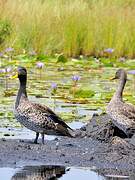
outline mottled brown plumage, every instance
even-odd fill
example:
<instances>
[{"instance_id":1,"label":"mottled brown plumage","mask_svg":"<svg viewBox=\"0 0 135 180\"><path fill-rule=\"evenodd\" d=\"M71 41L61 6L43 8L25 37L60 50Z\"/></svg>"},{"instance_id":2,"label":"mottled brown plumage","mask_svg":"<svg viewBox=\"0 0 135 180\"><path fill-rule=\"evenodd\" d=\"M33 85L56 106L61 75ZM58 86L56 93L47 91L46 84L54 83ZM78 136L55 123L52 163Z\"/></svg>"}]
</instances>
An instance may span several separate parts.
<instances>
[{"instance_id":1,"label":"mottled brown plumage","mask_svg":"<svg viewBox=\"0 0 135 180\"><path fill-rule=\"evenodd\" d=\"M121 69L119 69L116 73L114 78L112 79L119 79L118 85L117 89L108 105L106 109L107 114L109 114L113 120L114 124L124 131L129 137L131 132L127 132L131 129L132 129L132 133L134 133L135 127L135 106L131 104L125 103L123 100L122 96L125 84L126 84L127 78L127 74L125 70Z\"/></svg>"},{"instance_id":2,"label":"mottled brown plumage","mask_svg":"<svg viewBox=\"0 0 135 180\"><path fill-rule=\"evenodd\" d=\"M53 135L59 135L73 137L74 135L74 131L58 116L54 113L51 109L44 105L42 105L35 103L30 102L27 97L26 87L27 77L27 72L25 68L23 67L19 67L18 70L18 77L20 82L20 86L16 100L14 113L17 120L18 121L26 127L31 130L36 132L36 137L34 142L37 143L38 138L39 136L39 132L42 136L42 143L44 143L44 134Z\"/></svg>"}]
</instances>

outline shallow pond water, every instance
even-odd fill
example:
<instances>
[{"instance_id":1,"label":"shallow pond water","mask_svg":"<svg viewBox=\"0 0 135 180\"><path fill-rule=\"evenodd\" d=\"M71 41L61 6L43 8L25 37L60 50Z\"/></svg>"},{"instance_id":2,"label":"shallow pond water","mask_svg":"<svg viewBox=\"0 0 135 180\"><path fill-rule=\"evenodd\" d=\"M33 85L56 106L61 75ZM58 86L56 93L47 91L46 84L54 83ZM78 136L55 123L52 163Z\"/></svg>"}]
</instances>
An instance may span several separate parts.
<instances>
[{"instance_id":1,"label":"shallow pond water","mask_svg":"<svg viewBox=\"0 0 135 180\"><path fill-rule=\"evenodd\" d=\"M36 102L47 105L57 113L61 117L68 123L72 126L72 122L78 122L87 123L94 113L100 114L105 111L105 108L111 97L116 87L116 82L112 82L108 79L115 74L116 68L101 68L93 70L85 63L81 64L70 64L64 65L53 63L47 63L42 70L35 69L35 64L28 68L28 83L27 88L29 99L34 102ZM5 85L5 77L0 77L1 92L0 103L1 110L0 115L0 137L7 136L12 138L15 137L16 139L18 133L19 137L25 138L24 134L32 134L32 132L28 133L26 128L22 128L19 123L18 124L14 118L13 111L16 96L19 84L18 79L11 80L9 79L7 80L8 84ZM80 89L90 91L90 97L88 92L86 97L81 97L82 94L78 96L74 96L73 87L73 83L72 76L78 74L81 78L78 82L75 91ZM126 100L130 100L134 101L132 97L132 83L128 82L126 89L127 90L125 96ZM57 89L55 93L51 87L51 83L57 83ZM78 128L77 123L75 123L73 128ZM7 86L9 90L5 90L5 86ZM91 94L92 90L92 96Z\"/></svg>"},{"instance_id":2,"label":"shallow pond water","mask_svg":"<svg viewBox=\"0 0 135 180\"><path fill-rule=\"evenodd\" d=\"M7 138L10 139L21 139L19 140L26 139L32 141L33 138L34 140L35 136L35 132L32 131L24 127L20 127L22 128L18 127L19 128L12 127L11 128L9 127L7 128L0 128L0 133L1 137ZM85 124L82 122L72 122L67 124L69 125L69 126L74 129L78 129L82 127ZM45 138L45 140L53 140L57 137L55 136L46 135ZM39 139L41 138L40 136Z\"/></svg>"},{"instance_id":3,"label":"shallow pond water","mask_svg":"<svg viewBox=\"0 0 135 180\"><path fill-rule=\"evenodd\" d=\"M37 165L35 166L27 166L16 168L7 168L9 167L0 168L0 178L4 180L31 180L47 180L51 179L70 180L68 179L73 180L75 179L80 180L115 180L127 180L133 177L131 176L128 175L112 174L105 173L105 174L98 172L99 171L94 168L96 167L91 168L83 167L82 168L78 167L67 167L61 166L55 165L57 166L45 165Z\"/></svg>"},{"instance_id":4,"label":"shallow pond water","mask_svg":"<svg viewBox=\"0 0 135 180\"><path fill-rule=\"evenodd\" d=\"M23 180L34 179L32 180L36 179L45 180L52 179L56 178L62 180L66 180L71 179L71 180L76 178L79 180L83 180L83 179L87 180L90 179L94 180L98 180L102 179L98 174L87 169L79 168L66 168L63 166L27 166L23 168L15 168L17 169L9 168L0 168L0 178L4 180L18 180L25 179Z\"/></svg>"}]
</instances>

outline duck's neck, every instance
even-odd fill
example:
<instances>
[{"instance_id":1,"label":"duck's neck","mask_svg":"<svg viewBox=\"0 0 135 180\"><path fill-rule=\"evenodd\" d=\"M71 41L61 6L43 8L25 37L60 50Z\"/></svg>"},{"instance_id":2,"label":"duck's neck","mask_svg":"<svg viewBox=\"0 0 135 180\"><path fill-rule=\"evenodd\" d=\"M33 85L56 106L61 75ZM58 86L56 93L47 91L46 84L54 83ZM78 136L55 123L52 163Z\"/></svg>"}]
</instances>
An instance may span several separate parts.
<instances>
[{"instance_id":1,"label":"duck's neck","mask_svg":"<svg viewBox=\"0 0 135 180\"><path fill-rule=\"evenodd\" d=\"M123 92L125 84L126 84L126 77L122 76L119 80L117 89L112 99L113 100L118 100L122 101L123 100L122 97Z\"/></svg>"},{"instance_id":2,"label":"duck's neck","mask_svg":"<svg viewBox=\"0 0 135 180\"><path fill-rule=\"evenodd\" d=\"M15 110L17 108L20 102L22 96L25 96L23 97L27 98L27 94L26 87L27 77L22 79L20 77L19 81L20 79L20 85L17 96L15 106Z\"/></svg>"}]
</instances>

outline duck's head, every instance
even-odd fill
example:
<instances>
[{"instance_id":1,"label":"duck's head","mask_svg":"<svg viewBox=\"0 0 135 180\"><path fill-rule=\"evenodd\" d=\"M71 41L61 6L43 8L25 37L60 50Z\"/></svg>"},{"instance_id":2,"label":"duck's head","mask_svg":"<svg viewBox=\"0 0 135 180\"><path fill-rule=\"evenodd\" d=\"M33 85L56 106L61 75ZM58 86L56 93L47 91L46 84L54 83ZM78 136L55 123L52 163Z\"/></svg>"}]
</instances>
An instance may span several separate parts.
<instances>
[{"instance_id":1,"label":"duck's head","mask_svg":"<svg viewBox=\"0 0 135 180\"><path fill-rule=\"evenodd\" d=\"M16 74L13 76L12 75L12 79L17 78L19 78L20 82L26 82L27 78L27 71L25 67L19 66L18 66Z\"/></svg>"},{"instance_id":2,"label":"duck's head","mask_svg":"<svg viewBox=\"0 0 135 180\"><path fill-rule=\"evenodd\" d=\"M27 71L25 67L23 67L19 66L17 69L18 78L22 77L27 76Z\"/></svg>"},{"instance_id":3,"label":"duck's head","mask_svg":"<svg viewBox=\"0 0 135 180\"><path fill-rule=\"evenodd\" d=\"M118 79L122 79L120 78L127 80L127 74L125 70L123 69L118 69L115 74L115 77L111 78L111 80Z\"/></svg>"}]
</instances>

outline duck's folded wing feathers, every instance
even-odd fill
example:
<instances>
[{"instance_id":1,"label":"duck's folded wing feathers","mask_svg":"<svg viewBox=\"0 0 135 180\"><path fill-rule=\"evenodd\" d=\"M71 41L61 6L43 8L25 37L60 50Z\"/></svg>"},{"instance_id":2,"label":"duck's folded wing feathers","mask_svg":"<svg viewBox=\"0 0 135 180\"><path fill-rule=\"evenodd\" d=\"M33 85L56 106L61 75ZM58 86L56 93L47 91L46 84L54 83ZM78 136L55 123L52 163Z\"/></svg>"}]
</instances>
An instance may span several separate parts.
<instances>
[{"instance_id":1,"label":"duck's folded wing feathers","mask_svg":"<svg viewBox=\"0 0 135 180\"><path fill-rule=\"evenodd\" d=\"M55 123L62 125L64 127L72 130L72 128L70 128L64 121L63 122L61 118L54 113L51 109L46 106L41 105L36 103L33 103L33 105L36 109L44 114L44 112L46 117L47 115L47 119L48 118L54 122Z\"/></svg>"},{"instance_id":2,"label":"duck's folded wing feathers","mask_svg":"<svg viewBox=\"0 0 135 180\"><path fill-rule=\"evenodd\" d=\"M129 104L125 104L125 110L131 112L135 114L135 106L131 104L127 103Z\"/></svg>"}]
</instances>

